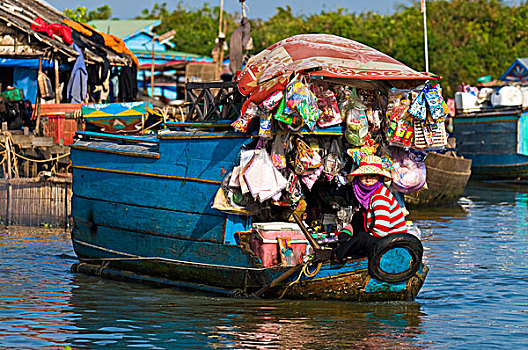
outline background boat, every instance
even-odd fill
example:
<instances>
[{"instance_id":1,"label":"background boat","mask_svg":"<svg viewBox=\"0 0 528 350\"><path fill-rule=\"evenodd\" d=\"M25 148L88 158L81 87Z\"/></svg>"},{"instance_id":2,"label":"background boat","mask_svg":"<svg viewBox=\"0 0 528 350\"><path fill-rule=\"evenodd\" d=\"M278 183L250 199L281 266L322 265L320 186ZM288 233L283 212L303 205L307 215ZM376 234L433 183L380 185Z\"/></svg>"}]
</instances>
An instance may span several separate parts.
<instances>
[{"instance_id":1,"label":"background boat","mask_svg":"<svg viewBox=\"0 0 528 350\"><path fill-rule=\"evenodd\" d=\"M472 160L472 178L484 180L523 180L528 179L528 139L527 130L528 112L522 112L521 107L510 107L483 109L472 111L458 111L454 119L454 132L458 145L458 153L464 157Z\"/></svg>"},{"instance_id":2,"label":"background boat","mask_svg":"<svg viewBox=\"0 0 528 350\"><path fill-rule=\"evenodd\" d=\"M459 156L454 151L449 151L445 153L440 153L430 152L425 159L427 182L427 188L414 193L405 195L405 203L411 207L421 205L443 205L456 203L462 194L471 175L471 168L472 160Z\"/></svg>"}]
</instances>

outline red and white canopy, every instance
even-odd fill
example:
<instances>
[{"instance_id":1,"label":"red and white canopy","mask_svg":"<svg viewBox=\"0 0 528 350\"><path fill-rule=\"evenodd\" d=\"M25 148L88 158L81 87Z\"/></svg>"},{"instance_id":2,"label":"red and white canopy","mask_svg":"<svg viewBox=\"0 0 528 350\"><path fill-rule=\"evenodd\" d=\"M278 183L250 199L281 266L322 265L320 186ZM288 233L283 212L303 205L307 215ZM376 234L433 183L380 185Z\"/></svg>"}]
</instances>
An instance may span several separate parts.
<instances>
[{"instance_id":1,"label":"red and white canopy","mask_svg":"<svg viewBox=\"0 0 528 350\"><path fill-rule=\"evenodd\" d=\"M324 34L300 34L282 40L269 47L250 59L248 63L239 76L238 85L242 94L246 95L261 92L272 92L287 84L287 80L292 73L313 69L317 70L314 75L333 78L367 80L384 80L396 83L406 81L407 85L413 81L418 85L425 80L437 78L431 74L418 72L389 56L375 49L355 41L334 35Z\"/></svg>"}]
</instances>

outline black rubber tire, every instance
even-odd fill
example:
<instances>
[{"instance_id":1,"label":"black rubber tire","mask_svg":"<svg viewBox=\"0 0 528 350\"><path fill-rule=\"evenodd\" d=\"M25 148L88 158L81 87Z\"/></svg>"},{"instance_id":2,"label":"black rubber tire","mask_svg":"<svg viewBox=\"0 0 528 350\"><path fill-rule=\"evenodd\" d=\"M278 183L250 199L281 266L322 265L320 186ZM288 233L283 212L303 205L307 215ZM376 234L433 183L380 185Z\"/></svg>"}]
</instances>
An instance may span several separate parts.
<instances>
[{"instance_id":1,"label":"black rubber tire","mask_svg":"<svg viewBox=\"0 0 528 350\"><path fill-rule=\"evenodd\" d=\"M384 282L393 283L402 282L409 279L417 272L421 265L423 254L423 246L420 240L413 235L406 233L396 233L387 236L380 239L373 248L368 261L368 272L371 277ZM400 273L395 274L386 272L381 269L380 264L381 259L386 252L395 248L405 248L411 256L412 262L409 269Z\"/></svg>"}]
</instances>

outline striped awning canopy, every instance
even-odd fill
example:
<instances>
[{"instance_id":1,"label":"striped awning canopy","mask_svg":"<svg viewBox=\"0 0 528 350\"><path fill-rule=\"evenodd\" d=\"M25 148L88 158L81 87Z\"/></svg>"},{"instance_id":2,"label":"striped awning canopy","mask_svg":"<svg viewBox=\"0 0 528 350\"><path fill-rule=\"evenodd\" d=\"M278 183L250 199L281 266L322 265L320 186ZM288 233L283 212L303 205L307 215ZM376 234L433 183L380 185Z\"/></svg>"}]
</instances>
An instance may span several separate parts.
<instances>
[{"instance_id":1,"label":"striped awning canopy","mask_svg":"<svg viewBox=\"0 0 528 350\"><path fill-rule=\"evenodd\" d=\"M274 91L277 84L284 85L292 73L311 71L313 75L330 78L364 80L383 80L396 87L418 85L429 79L436 79L437 77L431 74L418 72L393 58L375 49L361 43L342 37L326 34L300 34L282 40L269 47L250 59L248 63L239 76L239 88L242 94L247 95L261 91Z\"/></svg>"}]
</instances>

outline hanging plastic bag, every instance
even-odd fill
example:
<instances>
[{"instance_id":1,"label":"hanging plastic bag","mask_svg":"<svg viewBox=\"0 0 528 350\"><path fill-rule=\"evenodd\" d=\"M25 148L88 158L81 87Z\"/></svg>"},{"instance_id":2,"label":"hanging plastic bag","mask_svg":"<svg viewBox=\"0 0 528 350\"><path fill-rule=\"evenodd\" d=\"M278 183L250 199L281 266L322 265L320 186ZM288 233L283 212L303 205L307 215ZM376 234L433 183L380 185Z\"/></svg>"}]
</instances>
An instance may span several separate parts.
<instances>
[{"instance_id":1,"label":"hanging plastic bag","mask_svg":"<svg viewBox=\"0 0 528 350\"><path fill-rule=\"evenodd\" d=\"M294 170L296 174L303 175L312 172L321 166L322 162L322 159L318 152L311 148L301 139L297 137L296 144L296 153L294 161Z\"/></svg>"},{"instance_id":2,"label":"hanging plastic bag","mask_svg":"<svg viewBox=\"0 0 528 350\"><path fill-rule=\"evenodd\" d=\"M240 214L246 215L250 215L249 211L246 210L242 208L238 208L234 206L229 203L224 190L221 186L217 192L214 199L213 204L211 208L226 212L233 214L242 215Z\"/></svg>"},{"instance_id":3,"label":"hanging plastic bag","mask_svg":"<svg viewBox=\"0 0 528 350\"><path fill-rule=\"evenodd\" d=\"M290 172L288 176L288 183L285 189L288 194L289 194L292 201L296 203L297 202L301 199L303 194L301 185L299 181L299 177L294 173Z\"/></svg>"},{"instance_id":4,"label":"hanging plastic bag","mask_svg":"<svg viewBox=\"0 0 528 350\"><path fill-rule=\"evenodd\" d=\"M319 110L319 118L316 124L321 127L329 127L335 125L341 124L342 118L337 102L336 95L332 90L318 86L312 85L311 89L314 93L317 101L317 105Z\"/></svg>"},{"instance_id":5,"label":"hanging plastic bag","mask_svg":"<svg viewBox=\"0 0 528 350\"><path fill-rule=\"evenodd\" d=\"M302 181L310 191L317 180L320 176L323 170L323 166L322 165L319 167L314 171L303 176L302 177Z\"/></svg>"},{"instance_id":6,"label":"hanging plastic bag","mask_svg":"<svg viewBox=\"0 0 528 350\"><path fill-rule=\"evenodd\" d=\"M305 83L297 80L293 80L287 85L285 94L286 100L286 107L293 111L296 110L300 115L307 126L311 129L313 129L319 117L319 112L316 98L312 92Z\"/></svg>"},{"instance_id":7,"label":"hanging plastic bag","mask_svg":"<svg viewBox=\"0 0 528 350\"><path fill-rule=\"evenodd\" d=\"M333 176L337 175L341 169L343 169L345 163L343 160L343 150L340 144L337 139L333 139L331 144L329 152L325 157L323 163L323 172L328 175Z\"/></svg>"},{"instance_id":8,"label":"hanging plastic bag","mask_svg":"<svg viewBox=\"0 0 528 350\"><path fill-rule=\"evenodd\" d=\"M241 168L239 172L239 183L243 194L249 193L249 189L247 185L244 177L244 173L253 159L255 152L255 150L242 150L240 153L240 168Z\"/></svg>"},{"instance_id":9,"label":"hanging plastic bag","mask_svg":"<svg viewBox=\"0 0 528 350\"><path fill-rule=\"evenodd\" d=\"M403 149L395 148L391 151L393 171L391 173L393 181L392 186L398 191L404 193L412 193L418 191L425 185L426 179L426 169L425 164L421 161L414 161Z\"/></svg>"},{"instance_id":10,"label":"hanging plastic bag","mask_svg":"<svg viewBox=\"0 0 528 350\"><path fill-rule=\"evenodd\" d=\"M347 141L351 144L355 146L359 146L363 145L365 138L368 133L368 121L366 116L364 110L350 109L347 113L346 124L345 137Z\"/></svg>"},{"instance_id":11,"label":"hanging plastic bag","mask_svg":"<svg viewBox=\"0 0 528 350\"><path fill-rule=\"evenodd\" d=\"M274 167L268 154L264 149L256 150L253 158L248 167L244 172L244 178L253 197L261 202L269 199L284 189L288 182L280 172Z\"/></svg>"},{"instance_id":12,"label":"hanging plastic bag","mask_svg":"<svg viewBox=\"0 0 528 350\"><path fill-rule=\"evenodd\" d=\"M281 134L277 134L274 141L272 145L271 154L271 159L274 166L278 169L282 169L286 167L285 144L285 135Z\"/></svg>"}]
</instances>

